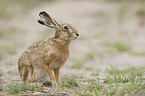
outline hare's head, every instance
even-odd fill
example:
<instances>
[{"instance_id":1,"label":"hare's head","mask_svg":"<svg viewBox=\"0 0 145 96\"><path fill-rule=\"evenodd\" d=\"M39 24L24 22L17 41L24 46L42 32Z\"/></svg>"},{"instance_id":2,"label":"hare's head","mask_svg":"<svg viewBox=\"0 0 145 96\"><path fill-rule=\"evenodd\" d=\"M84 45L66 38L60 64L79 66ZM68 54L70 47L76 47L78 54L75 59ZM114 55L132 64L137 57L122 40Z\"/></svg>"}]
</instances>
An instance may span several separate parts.
<instances>
[{"instance_id":1,"label":"hare's head","mask_svg":"<svg viewBox=\"0 0 145 96\"><path fill-rule=\"evenodd\" d=\"M40 12L39 17L40 15L40 19L37 21L41 24L47 26L51 28L55 28L56 29L55 38L58 38L63 40L70 41L77 39L79 36L79 35L76 29L74 28L69 24L59 24L45 12L43 11L44 12Z\"/></svg>"}]
</instances>

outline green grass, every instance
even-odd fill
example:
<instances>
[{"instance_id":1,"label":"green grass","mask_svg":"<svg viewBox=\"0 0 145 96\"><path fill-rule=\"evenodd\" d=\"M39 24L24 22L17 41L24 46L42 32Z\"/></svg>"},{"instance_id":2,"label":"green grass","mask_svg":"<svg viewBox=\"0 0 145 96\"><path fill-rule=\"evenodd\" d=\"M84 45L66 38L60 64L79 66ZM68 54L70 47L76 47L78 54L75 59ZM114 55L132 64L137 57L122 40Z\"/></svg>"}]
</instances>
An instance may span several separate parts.
<instances>
[{"instance_id":1,"label":"green grass","mask_svg":"<svg viewBox=\"0 0 145 96\"><path fill-rule=\"evenodd\" d=\"M106 68L106 71L105 72L111 75L118 74L116 75L122 74L120 75L127 74L141 76L140 72L141 73L143 72L141 71L145 72L142 70L145 70L145 67L135 68L136 67L132 67L122 70L117 69L119 68L114 67L111 65L110 64L110 68Z\"/></svg>"},{"instance_id":2,"label":"green grass","mask_svg":"<svg viewBox=\"0 0 145 96\"><path fill-rule=\"evenodd\" d=\"M107 53L112 54L114 54L116 52L131 52L131 48L132 49L130 44L127 44L129 43L124 41L118 40L114 41L116 42L104 42L104 44L108 49L107 48Z\"/></svg>"},{"instance_id":3,"label":"green grass","mask_svg":"<svg viewBox=\"0 0 145 96\"><path fill-rule=\"evenodd\" d=\"M3 74L4 73L0 71L0 78Z\"/></svg>"},{"instance_id":4,"label":"green grass","mask_svg":"<svg viewBox=\"0 0 145 96\"><path fill-rule=\"evenodd\" d=\"M99 76L99 73L91 73L91 76Z\"/></svg>"},{"instance_id":5,"label":"green grass","mask_svg":"<svg viewBox=\"0 0 145 96\"><path fill-rule=\"evenodd\" d=\"M93 74L92 72L92 78L83 77L71 76L70 75L66 76L61 80L62 82L59 87L66 89L69 89L76 94L81 96L84 95L102 96L117 96L125 94L139 94L139 92L145 92L145 84L144 82L145 78L143 77L145 74L145 68L136 68L132 67L128 69L123 70L119 70L119 69L112 66L111 67L111 68L106 69L106 75L102 75L102 77L98 72L97 74L95 73Z\"/></svg>"},{"instance_id":6,"label":"green grass","mask_svg":"<svg viewBox=\"0 0 145 96\"><path fill-rule=\"evenodd\" d=\"M129 51L131 48L128 44L122 41L118 41L113 44L114 48L115 48L120 52Z\"/></svg>"},{"instance_id":7,"label":"green grass","mask_svg":"<svg viewBox=\"0 0 145 96\"><path fill-rule=\"evenodd\" d=\"M4 88L3 88L5 92L9 93L10 94L20 94L18 93L23 92L24 93L30 91L28 92L32 91L30 92L36 92L34 91L39 92L43 92L43 87L36 85L37 86L31 85L27 85L27 86L23 84L11 84L4 86Z\"/></svg>"},{"instance_id":8,"label":"green grass","mask_svg":"<svg viewBox=\"0 0 145 96\"><path fill-rule=\"evenodd\" d=\"M77 77L74 75L70 76L65 76L60 80L62 81L60 85L59 86L63 88L71 88L78 87L79 86L77 80L76 81Z\"/></svg>"},{"instance_id":9,"label":"green grass","mask_svg":"<svg viewBox=\"0 0 145 96\"><path fill-rule=\"evenodd\" d=\"M144 56L145 54L145 52L131 52L131 55L136 56Z\"/></svg>"},{"instance_id":10,"label":"green grass","mask_svg":"<svg viewBox=\"0 0 145 96\"><path fill-rule=\"evenodd\" d=\"M143 92L143 90L145 90L144 86L145 86L145 84L133 84L132 82L131 84L127 84L123 86L121 90L124 91L124 93L130 93L133 92L135 93L139 91L142 91ZM142 90L142 88L144 89ZM144 92L145 92L145 91Z\"/></svg>"},{"instance_id":11,"label":"green grass","mask_svg":"<svg viewBox=\"0 0 145 96\"><path fill-rule=\"evenodd\" d=\"M136 70L136 68L132 68L134 67L124 70L120 71L119 69L111 66L111 69L107 69L106 72L107 73L109 73L109 75L105 76L104 80L103 78L105 84L106 83L125 83L130 82L134 83L136 79L138 79L139 76L141 78L144 74L145 71L141 72L141 71ZM110 76L111 75L113 76Z\"/></svg>"},{"instance_id":12,"label":"green grass","mask_svg":"<svg viewBox=\"0 0 145 96\"><path fill-rule=\"evenodd\" d=\"M136 15L141 16L143 16L144 18L145 14L145 9L139 9L141 10L137 10Z\"/></svg>"}]
</instances>

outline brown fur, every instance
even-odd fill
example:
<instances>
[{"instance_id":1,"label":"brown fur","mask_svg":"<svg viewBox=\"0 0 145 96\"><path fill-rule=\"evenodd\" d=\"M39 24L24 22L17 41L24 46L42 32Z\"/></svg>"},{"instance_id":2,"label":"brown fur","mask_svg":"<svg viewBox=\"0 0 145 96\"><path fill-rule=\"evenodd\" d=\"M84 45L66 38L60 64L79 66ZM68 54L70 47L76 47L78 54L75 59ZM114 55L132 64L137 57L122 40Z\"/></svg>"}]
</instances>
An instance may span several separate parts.
<instances>
[{"instance_id":1,"label":"brown fur","mask_svg":"<svg viewBox=\"0 0 145 96\"><path fill-rule=\"evenodd\" d=\"M76 30L70 25L68 24L64 24L60 25L53 19L45 12L41 12L39 17L44 16L44 17L40 18L44 20L40 20L40 24L45 25L52 28L55 28L56 30L55 36L52 38L45 39L35 43L28 47L21 56L18 63L18 68L20 75L20 76L25 84L28 84L28 81L38 81L43 78L48 77L51 81L52 85L55 86L60 82L60 75L59 73L60 69L65 63L69 57L70 53L69 49L69 45L71 41L77 39L76 34L78 34ZM69 29L65 30L64 31L63 26L67 26ZM37 69L43 70L39 72L41 73L36 73ZM53 26L52 23L55 23ZM49 19L49 20L46 19L50 18Z\"/></svg>"}]
</instances>

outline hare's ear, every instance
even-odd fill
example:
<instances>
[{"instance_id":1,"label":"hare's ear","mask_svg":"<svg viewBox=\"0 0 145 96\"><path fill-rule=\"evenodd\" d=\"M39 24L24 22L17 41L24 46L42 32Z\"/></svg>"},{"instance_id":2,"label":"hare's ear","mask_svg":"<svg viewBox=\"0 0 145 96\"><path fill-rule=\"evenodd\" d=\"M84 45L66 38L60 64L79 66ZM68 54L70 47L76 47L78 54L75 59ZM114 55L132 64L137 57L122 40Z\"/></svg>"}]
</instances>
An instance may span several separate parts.
<instances>
[{"instance_id":1,"label":"hare's ear","mask_svg":"<svg viewBox=\"0 0 145 96\"><path fill-rule=\"evenodd\" d=\"M59 28L59 24L53 19L45 12L44 11L39 13L40 19L41 20L38 20L39 23L43 25L45 25L52 28Z\"/></svg>"}]
</instances>

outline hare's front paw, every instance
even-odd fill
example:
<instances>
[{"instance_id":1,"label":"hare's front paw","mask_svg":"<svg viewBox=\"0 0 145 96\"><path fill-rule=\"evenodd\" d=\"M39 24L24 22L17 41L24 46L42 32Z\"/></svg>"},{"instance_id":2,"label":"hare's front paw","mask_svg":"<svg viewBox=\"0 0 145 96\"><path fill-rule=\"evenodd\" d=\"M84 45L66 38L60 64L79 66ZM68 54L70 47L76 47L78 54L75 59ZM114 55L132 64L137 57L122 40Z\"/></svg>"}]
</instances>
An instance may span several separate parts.
<instances>
[{"instance_id":1,"label":"hare's front paw","mask_svg":"<svg viewBox=\"0 0 145 96\"><path fill-rule=\"evenodd\" d=\"M54 88L58 86L59 85L55 82L57 81L52 81L52 85Z\"/></svg>"}]
</instances>

